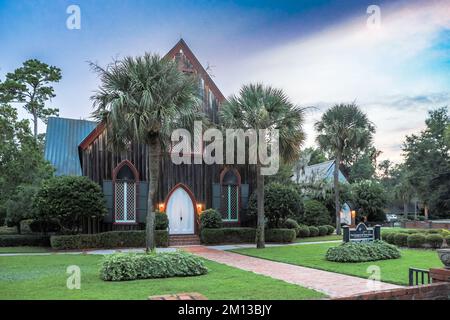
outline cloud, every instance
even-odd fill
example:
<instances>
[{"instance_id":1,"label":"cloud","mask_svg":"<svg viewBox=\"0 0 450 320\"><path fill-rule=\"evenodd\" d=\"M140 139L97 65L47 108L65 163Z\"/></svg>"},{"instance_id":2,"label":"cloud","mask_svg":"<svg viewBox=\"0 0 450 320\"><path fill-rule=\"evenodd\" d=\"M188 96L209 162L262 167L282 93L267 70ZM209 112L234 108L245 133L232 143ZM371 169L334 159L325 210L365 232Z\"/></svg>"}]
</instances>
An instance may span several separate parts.
<instances>
[{"instance_id":1,"label":"cloud","mask_svg":"<svg viewBox=\"0 0 450 320\"><path fill-rule=\"evenodd\" d=\"M381 10L381 27L376 30L366 27L366 11L344 23L293 41L280 47L270 48L237 63L223 82L226 92L236 92L242 83L261 81L284 89L294 101L303 105L316 105L319 110L309 117L306 129L309 134L308 144L313 143L314 135L312 124L321 116L321 111L337 102L349 102L356 101L367 113L378 129L375 139L376 146L384 152L383 156L397 160L401 160L399 147L405 135L420 130L423 126L428 109L450 103L450 92L448 87L450 76L446 69L435 64L442 61L450 61L450 52L443 50L439 50L441 37L450 27L450 15L448 1L431 1L399 6L382 5ZM440 58L436 59L437 52ZM241 83L236 82L237 77Z\"/></svg>"}]
</instances>

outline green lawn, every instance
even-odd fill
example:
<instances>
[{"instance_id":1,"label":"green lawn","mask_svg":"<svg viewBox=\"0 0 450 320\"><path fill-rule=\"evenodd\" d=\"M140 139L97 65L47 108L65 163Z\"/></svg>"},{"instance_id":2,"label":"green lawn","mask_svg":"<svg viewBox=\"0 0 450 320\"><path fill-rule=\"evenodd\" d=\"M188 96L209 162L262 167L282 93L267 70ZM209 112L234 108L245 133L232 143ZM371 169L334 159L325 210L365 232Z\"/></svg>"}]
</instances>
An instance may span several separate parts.
<instances>
[{"instance_id":1,"label":"green lawn","mask_svg":"<svg viewBox=\"0 0 450 320\"><path fill-rule=\"evenodd\" d=\"M325 260L325 254L328 248L339 244L335 243L327 244L316 244L293 246L272 247L263 249L237 249L231 251L247 255L303 266L366 278L370 275L366 272L368 267L374 265L379 266L381 273L381 280L387 282L406 285L408 284L408 268L413 267L427 269L431 267L441 267L443 266L438 257L436 252L431 250L407 249L402 250L402 257L398 259L359 263L342 263L332 262Z\"/></svg>"},{"instance_id":2,"label":"green lawn","mask_svg":"<svg viewBox=\"0 0 450 320\"><path fill-rule=\"evenodd\" d=\"M38 253L47 252L51 250L51 248L41 247L23 246L21 247L0 247L0 254L3 253Z\"/></svg>"},{"instance_id":3,"label":"green lawn","mask_svg":"<svg viewBox=\"0 0 450 320\"><path fill-rule=\"evenodd\" d=\"M301 243L315 242L322 241L329 241L342 240L344 236L340 235L328 235L326 236L311 237L305 238L297 238L294 242Z\"/></svg>"},{"instance_id":4,"label":"green lawn","mask_svg":"<svg viewBox=\"0 0 450 320\"><path fill-rule=\"evenodd\" d=\"M100 279L98 270L101 256L83 255L52 255L50 256L24 256L0 257L0 299L145 299L151 295L188 292L198 292L211 299L315 299L324 297L324 295L315 291L260 275L230 267L206 260L206 264L210 271L207 275L195 277L142 280L119 282L105 282ZM81 290L69 290L66 286L67 275L66 268L70 265L78 265L81 269Z\"/></svg>"}]
</instances>

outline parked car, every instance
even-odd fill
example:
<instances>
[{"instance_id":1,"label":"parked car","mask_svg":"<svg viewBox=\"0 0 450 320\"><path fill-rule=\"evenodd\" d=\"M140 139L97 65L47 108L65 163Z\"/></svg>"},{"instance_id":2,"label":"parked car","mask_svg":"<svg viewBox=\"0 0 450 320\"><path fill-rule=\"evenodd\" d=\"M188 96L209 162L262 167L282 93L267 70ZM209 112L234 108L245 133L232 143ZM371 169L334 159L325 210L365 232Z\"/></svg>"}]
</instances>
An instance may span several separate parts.
<instances>
[{"instance_id":1,"label":"parked car","mask_svg":"<svg viewBox=\"0 0 450 320\"><path fill-rule=\"evenodd\" d=\"M387 221L390 222L394 222L398 220L398 218L396 214L387 214L386 217Z\"/></svg>"}]
</instances>

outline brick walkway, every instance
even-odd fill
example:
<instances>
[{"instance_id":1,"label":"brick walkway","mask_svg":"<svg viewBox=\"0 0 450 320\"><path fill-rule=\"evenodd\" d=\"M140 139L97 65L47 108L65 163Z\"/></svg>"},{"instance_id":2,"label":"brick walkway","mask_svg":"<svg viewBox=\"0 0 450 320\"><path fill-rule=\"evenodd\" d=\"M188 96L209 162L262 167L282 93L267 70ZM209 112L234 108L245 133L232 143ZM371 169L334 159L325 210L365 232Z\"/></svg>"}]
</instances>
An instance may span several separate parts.
<instances>
[{"instance_id":1,"label":"brick walkway","mask_svg":"<svg viewBox=\"0 0 450 320\"><path fill-rule=\"evenodd\" d=\"M382 290L401 288L401 286L380 282L373 282L366 279L325 271L288 264L279 262L275 262L263 259L241 255L236 253L229 252L212 249L202 246L194 246L190 247L184 247L183 249L204 258L244 270L267 276L301 286L325 293L332 298L336 298Z\"/></svg>"}]
</instances>

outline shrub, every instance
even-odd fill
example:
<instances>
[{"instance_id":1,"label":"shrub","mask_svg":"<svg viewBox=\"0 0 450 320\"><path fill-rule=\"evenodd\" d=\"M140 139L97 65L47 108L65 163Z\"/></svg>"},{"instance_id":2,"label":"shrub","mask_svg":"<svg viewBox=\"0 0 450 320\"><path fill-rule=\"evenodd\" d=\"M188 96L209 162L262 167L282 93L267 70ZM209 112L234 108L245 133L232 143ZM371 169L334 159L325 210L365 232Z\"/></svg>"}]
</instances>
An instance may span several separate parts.
<instances>
[{"instance_id":1,"label":"shrub","mask_svg":"<svg viewBox=\"0 0 450 320\"><path fill-rule=\"evenodd\" d=\"M256 228L225 228L213 229L205 228L201 230L200 236L202 243L207 244L234 243L254 243L256 236ZM265 238L266 242L291 242L295 240L296 234L295 230L291 229L265 229Z\"/></svg>"},{"instance_id":2,"label":"shrub","mask_svg":"<svg viewBox=\"0 0 450 320\"><path fill-rule=\"evenodd\" d=\"M335 229L334 227L330 225L326 225L327 229L327 235L330 235L334 233Z\"/></svg>"},{"instance_id":3,"label":"shrub","mask_svg":"<svg viewBox=\"0 0 450 320\"><path fill-rule=\"evenodd\" d=\"M319 229L317 227L313 226L309 226L310 237L315 237L319 235Z\"/></svg>"},{"instance_id":4,"label":"shrub","mask_svg":"<svg viewBox=\"0 0 450 320\"><path fill-rule=\"evenodd\" d=\"M386 233L383 237L382 235L382 239L386 242L390 244L395 244L395 237L396 233L392 232L388 232L390 233Z\"/></svg>"},{"instance_id":5,"label":"shrub","mask_svg":"<svg viewBox=\"0 0 450 320\"><path fill-rule=\"evenodd\" d=\"M285 220L283 224L283 227L287 229L292 229L296 231L296 236L298 236L299 232L299 225L297 221L293 219L289 218Z\"/></svg>"},{"instance_id":6,"label":"shrub","mask_svg":"<svg viewBox=\"0 0 450 320\"><path fill-rule=\"evenodd\" d=\"M159 211L156 211L155 214L155 230L167 230L169 226L169 221L167 216L168 215L164 213Z\"/></svg>"},{"instance_id":7,"label":"shrub","mask_svg":"<svg viewBox=\"0 0 450 320\"><path fill-rule=\"evenodd\" d=\"M374 241L372 242L350 242L342 244L338 246L329 248L326 254L326 259L330 261L341 262L363 262L380 260L393 259L399 258L401 255L400 251L394 246L381 241Z\"/></svg>"},{"instance_id":8,"label":"shrub","mask_svg":"<svg viewBox=\"0 0 450 320\"><path fill-rule=\"evenodd\" d=\"M268 242L284 243L288 243L293 242L296 238L296 234L297 236L296 230L290 229L266 229L265 232L265 240Z\"/></svg>"},{"instance_id":9,"label":"shrub","mask_svg":"<svg viewBox=\"0 0 450 320\"><path fill-rule=\"evenodd\" d=\"M319 233L320 236L324 236L328 234L328 230L327 226L320 226L318 227Z\"/></svg>"},{"instance_id":10,"label":"shrub","mask_svg":"<svg viewBox=\"0 0 450 320\"><path fill-rule=\"evenodd\" d=\"M58 236L52 236L50 240L53 249L62 250L85 249L98 248L109 248L132 247L145 247L145 231L138 230L140 231L113 231L95 234L62 235ZM165 230L155 230L155 239L157 247L168 247L168 232Z\"/></svg>"},{"instance_id":11,"label":"shrub","mask_svg":"<svg viewBox=\"0 0 450 320\"><path fill-rule=\"evenodd\" d=\"M50 243L49 236L41 235L0 235L0 247L9 247L9 246L13 247L18 246L40 246L49 247Z\"/></svg>"},{"instance_id":12,"label":"shrub","mask_svg":"<svg viewBox=\"0 0 450 320\"><path fill-rule=\"evenodd\" d=\"M391 236L393 239L394 244L398 246L405 247L407 246L407 242L408 234L400 232L399 233L395 233Z\"/></svg>"},{"instance_id":13,"label":"shrub","mask_svg":"<svg viewBox=\"0 0 450 320\"><path fill-rule=\"evenodd\" d=\"M439 248L442 246L443 242L443 236L439 234L430 234L426 236L426 244L427 244L432 248Z\"/></svg>"},{"instance_id":14,"label":"shrub","mask_svg":"<svg viewBox=\"0 0 450 320\"><path fill-rule=\"evenodd\" d=\"M285 219L289 217L294 218L300 216L302 208L302 199L300 195L293 186L277 183L272 183L265 186L264 191L264 208L265 214L269 228L275 228L280 227ZM257 215L256 193L253 193L250 197L248 206L249 208L249 214L253 215Z\"/></svg>"},{"instance_id":15,"label":"shrub","mask_svg":"<svg viewBox=\"0 0 450 320\"><path fill-rule=\"evenodd\" d=\"M205 228L211 228L209 229L217 228L221 228L223 224L222 222L222 218L220 214L217 210L213 209L207 209L202 212L200 216L200 224L202 229Z\"/></svg>"},{"instance_id":16,"label":"shrub","mask_svg":"<svg viewBox=\"0 0 450 320\"><path fill-rule=\"evenodd\" d=\"M100 278L106 281L119 281L141 279L176 277L194 276L206 274L208 271L202 259L191 254L180 251L176 252L170 253L134 254L116 254L105 256L101 263Z\"/></svg>"},{"instance_id":17,"label":"shrub","mask_svg":"<svg viewBox=\"0 0 450 320\"><path fill-rule=\"evenodd\" d=\"M308 226L305 226L303 225L299 227L298 232L298 236L301 238L305 238L310 236L310 231Z\"/></svg>"},{"instance_id":18,"label":"shrub","mask_svg":"<svg viewBox=\"0 0 450 320\"><path fill-rule=\"evenodd\" d=\"M83 176L57 176L44 181L41 186L34 199L35 204L37 211L36 215L39 220L48 221L53 218L58 220L62 227L69 230L78 230L83 218L89 217L101 217L105 215L107 211L103 194L99 185L88 178Z\"/></svg>"},{"instance_id":19,"label":"shrub","mask_svg":"<svg viewBox=\"0 0 450 320\"><path fill-rule=\"evenodd\" d=\"M325 225L330 223L330 214L327 208L320 202L316 200L306 200L304 203L304 213L302 222L308 225L318 226L321 225Z\"/></svg>"},{"instance_id":20,"label":"shrub","mask_svg":"<svg viewBox=\"0 0 450 320\"><path fill-rule=\"evenodd\" d=\"M418 248L423 246L424 245L426 241L426 237L422 234L410 234L407 239L407 243L408 247L413 248Z\"/></svg>"}]
</instances>

